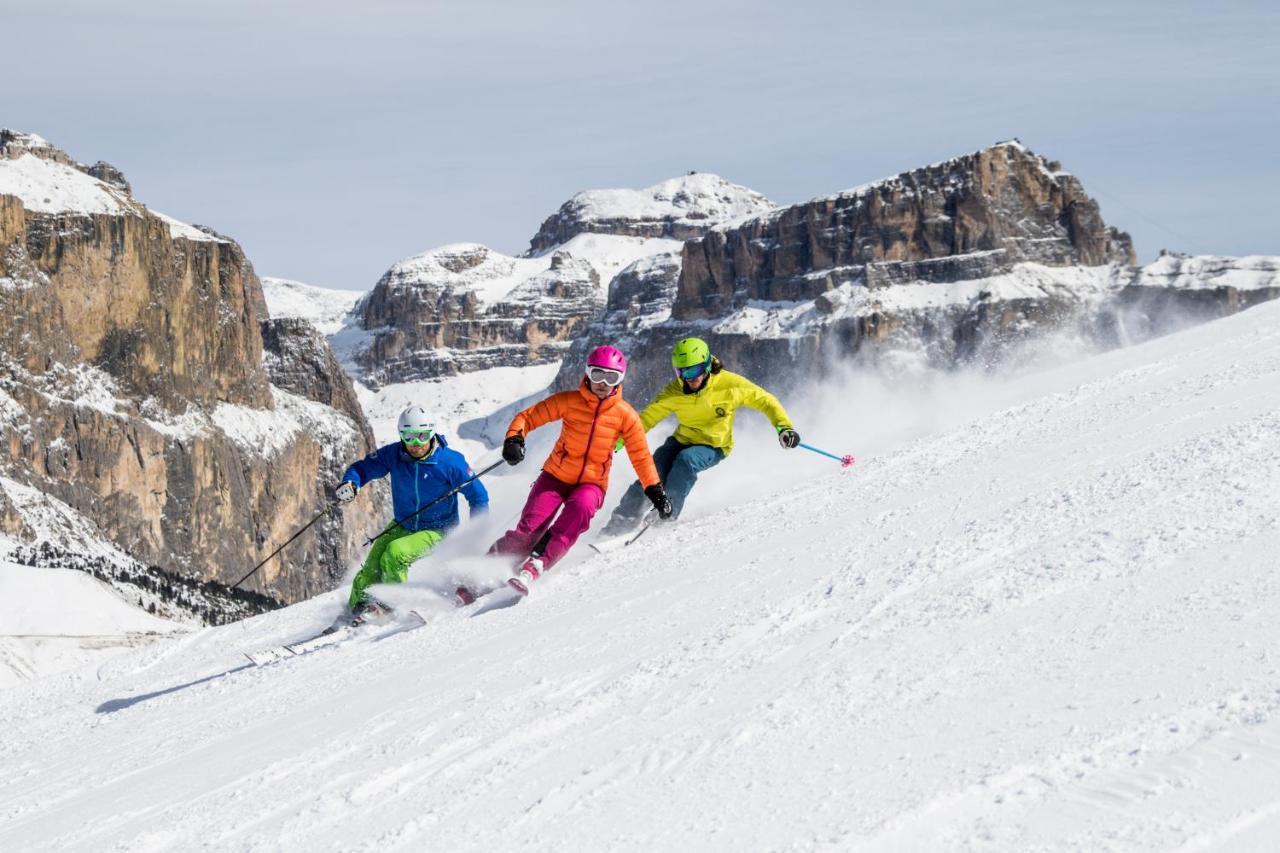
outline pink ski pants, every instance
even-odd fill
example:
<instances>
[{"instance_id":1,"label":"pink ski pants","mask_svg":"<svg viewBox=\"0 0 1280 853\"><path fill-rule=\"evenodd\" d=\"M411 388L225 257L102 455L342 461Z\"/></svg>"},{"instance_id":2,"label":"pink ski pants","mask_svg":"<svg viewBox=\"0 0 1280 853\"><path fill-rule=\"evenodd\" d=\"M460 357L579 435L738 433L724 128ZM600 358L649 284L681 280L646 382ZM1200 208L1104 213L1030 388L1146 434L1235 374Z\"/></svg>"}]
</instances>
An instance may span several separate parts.
<instances>
[{"instance_id":1,"label":"pink ski pants","mask_svg":"<svg viewBox=\"0 0 1280 853\"><path fill-rule=\"evenodd\" d=\"M543 471L533 484L516 528L506 532L490 549L491 553L526 556L545 533L549 537L542 556L544 566L548 568L556 563L588 528L593 517L603 504L605 493L599 486L589 483L574 485L565 483ZM563 507L557 518L555 513Z\"/></svg>"}]
</instances>

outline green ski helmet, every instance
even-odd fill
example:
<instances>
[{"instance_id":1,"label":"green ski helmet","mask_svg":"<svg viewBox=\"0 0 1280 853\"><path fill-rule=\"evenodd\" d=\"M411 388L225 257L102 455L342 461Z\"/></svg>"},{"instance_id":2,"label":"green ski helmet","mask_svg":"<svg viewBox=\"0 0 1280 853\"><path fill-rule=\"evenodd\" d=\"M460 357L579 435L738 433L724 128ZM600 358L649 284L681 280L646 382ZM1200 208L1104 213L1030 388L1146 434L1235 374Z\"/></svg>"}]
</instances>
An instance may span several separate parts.
<instances>
[{"instance_id":1,"label":"green ski helmet","mask_svg":"<svg viewBox=\"0 0 1280 853\"><path fill-rule=\"evenodd\" d=\"M672 356L672 364L678 378L685 380L695 379L710 369L712 360L711 354L707 343L701 339L691 337L680 340L673 349Z\"/></svg>"}]
</instances>

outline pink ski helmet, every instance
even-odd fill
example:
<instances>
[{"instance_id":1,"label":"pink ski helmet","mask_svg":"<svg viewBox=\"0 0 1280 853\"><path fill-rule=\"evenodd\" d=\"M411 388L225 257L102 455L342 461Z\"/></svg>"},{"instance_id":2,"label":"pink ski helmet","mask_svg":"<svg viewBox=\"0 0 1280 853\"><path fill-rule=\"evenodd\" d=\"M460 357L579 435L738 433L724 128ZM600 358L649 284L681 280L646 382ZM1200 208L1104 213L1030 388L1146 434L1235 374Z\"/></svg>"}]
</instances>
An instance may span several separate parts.
<instances>
[{"instance_id":1,"label":"pink ski helmet","mask_svg":"<svg viewBox=\"0 0 1280 853\"><path fill-rule=\"evenodd\" d=\"M625 355L615 347L606 345L595 348L588 356L586 364L587 368L599 367L625 374L627 367L627 361Z\"/></svg>"}]
</instances>

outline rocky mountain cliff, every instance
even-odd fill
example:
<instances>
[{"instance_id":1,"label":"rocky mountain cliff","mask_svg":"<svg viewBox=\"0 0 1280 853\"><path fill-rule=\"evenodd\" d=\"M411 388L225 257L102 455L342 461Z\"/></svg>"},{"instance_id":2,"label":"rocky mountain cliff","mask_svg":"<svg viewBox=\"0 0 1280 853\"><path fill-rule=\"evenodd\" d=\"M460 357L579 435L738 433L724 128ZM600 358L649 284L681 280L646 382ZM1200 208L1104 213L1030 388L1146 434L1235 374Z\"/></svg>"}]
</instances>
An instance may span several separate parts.
<instances>
[{"instance_id":1,"label":"rocky mountain cliff","mask_svg":"<svg viewBox=\"0 0 1280 853\"><path fill-rule=\"evenodd\" d=\"M104 162L87 168L37 136L0 130L0 475L0 529L28 563L77 565L139 588L171 587L180 606L214 621L271 603L296 601L332 586L355 553L355 546L385 510L370 501L347 516L325 519L246 585L264 597L237 596L223 589L323 507L326 487L347 460L370 449L370 435L347 380L320 341L293 327L265 326L272 351L264 363L264 303L260 284L241 248L230 239L150 211L133 197L124 176ZM90 533L117 549L120 556L85 566L77 555Z\"/></svg>"},{"instance_id":2,"label":"rocky mountain cliff","mask_svg":"<svg viewBox=\"0 0 1280 853\"><path fill-rule=\"evenodd\" d=\"M1075 177L1014 141L832 195L712 228L703 238L686 242L679 253L636 263L615 277L606 311L570 349L556 386L576 385L585 351L602 342L620 343L633 358L628 395L643 402L670 378L668 354L672 341L691 334L702 335L731 366L764 381L782 382L814 377L836 362L948 369L963 364L994 365L1016 357L1028 341L1063 330L1108 346L1161 326L1144 311L1187 301L1188 281L1204 282L1205 263L1186 261L1176 271L1160 272L1171 260L1138 269L1129 236L1104 224L1098 207ZM1195 298L1220 312L1249 300L1231 296L1220 287ZM1247 278L1254 299L1276 283L1262 260ZM1238 269L1238 261L1219 259L1227 268Z\"/></svg>"},{"instance_id":3,"label":"rocky mountain cliff","mask_svg":"<svg viewBox=\"0 0 1280 853\"><path fill-rule=\"evenodd\" d=\"M600 190L577 194L541 227L525 257L508 257L478 243L443 246L393 265L355 310L355 320L334 338L347 364L365 384L375 387L496 367L551 363L560 360L571 343L603 309L610 280L621 269L637 259L678 249L684 238L700 235L727 218L770 209L765 197L713 175L690 175L641 190Z\"/></svg>"}]
</instances>

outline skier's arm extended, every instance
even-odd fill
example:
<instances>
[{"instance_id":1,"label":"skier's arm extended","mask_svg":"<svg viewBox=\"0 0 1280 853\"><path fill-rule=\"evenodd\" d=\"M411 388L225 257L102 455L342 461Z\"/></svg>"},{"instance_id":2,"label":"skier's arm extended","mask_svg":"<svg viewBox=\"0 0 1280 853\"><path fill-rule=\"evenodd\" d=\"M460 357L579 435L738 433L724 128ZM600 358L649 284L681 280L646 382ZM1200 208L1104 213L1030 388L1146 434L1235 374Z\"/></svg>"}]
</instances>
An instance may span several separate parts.
<instances>
[{"instance_id":1,"label":"skier's arm extended","mask_svg":"<svg viewBox=\"0 0 1280 853\"><path fill-rule=\"evenodd\" d=\"M674 411L669 402L671 398L664 388L652 402L647 405L639 415L642 429L646 432ZM614 454L625 446L624 437L620 436L615 444Z\"/></svg>"},{"instance_id":2,"label":"skier's arm extended","mask_svg":"<svg viewBox=\"0 0 1280 853\"><path fill-rule=\"evenodd\" d=\"M790 418L778 399L773 395L757 385L744 378L738 377L740 383L737 389L741 404L757 410L766 416L778 431L793 428Z\"/></svg>"},{"instance_id":3,"label":"skier's arm extended","mask_svg":"<svg viewBox=\"0 0 1280 853\"><path fill-rule=\"evenodd\" d=\"M518 435L523 437L533 430L552 421L560 419L565 411L566 399L577 392L572 391L555 394L518 413L512 420L506 433L507 437Z\"/></svg>"},{"instance_id":4,"label":"skier's arm extended","mask_svg":"<svg viewBox=\"0 0 1280 853\"><path fill-rule=\"evenodd\" d=\"M624 419L622 427L622 439L625 444L629 458L640 482L645 488L661 483L651 454L648 447L645 430L639 417L630 413Z\"/></svg>"},{"instance_id":5,"label":"skier's arm extended","mask_svg":"<svg viewBox=\"0 0 1280 853\"><path fill-rule=\"evenodd\" d=\"M672 401L675 396L669 388L665 388L640 412L640 419L644 432L648 431L674 411Z\"/></svg>"},{"instance_id":6,"label":"skier's arm extended","mask_svg":"<svg viewBox=\"0 0 1280 853\"><path fill-rule=\"evenodd\" d=\"M390 467L383 458L385 447L377 450L348 467L342 478L343 481L351 482L357 489L371 481L385 476L390 473Z\"/></svg>"}]
</instances>

